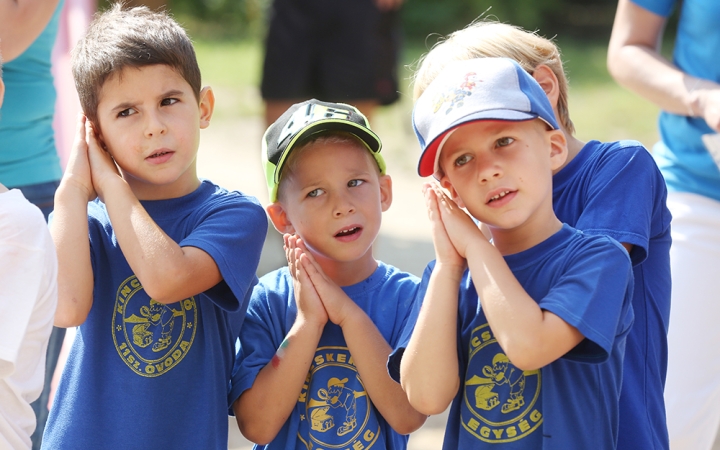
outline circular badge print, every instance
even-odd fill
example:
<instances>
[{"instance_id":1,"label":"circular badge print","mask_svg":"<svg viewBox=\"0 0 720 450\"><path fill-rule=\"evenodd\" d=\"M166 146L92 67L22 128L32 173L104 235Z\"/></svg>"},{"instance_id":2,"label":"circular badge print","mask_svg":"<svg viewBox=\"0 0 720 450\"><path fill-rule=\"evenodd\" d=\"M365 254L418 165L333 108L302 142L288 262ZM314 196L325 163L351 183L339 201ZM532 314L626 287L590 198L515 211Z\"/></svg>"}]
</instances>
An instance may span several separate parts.
<instances>
[{"instance_id":1,"label":"circular badge print","mask_svg":"<svg viewBox=\"0 0 720 450\"><path fill-rule=\"evenodd\" d=\"M139 375L150 377L160 376L173 368L185 357L194 340L197 322L197 307L194 297L171 304L162 304L150 298L145 292L137 277L133 275L124 281L117 290L112 324L114 344L119 355L129 368Z\"/></svg>"},{"instance_id":2,"label":"circular badge print","mask_svg":"<svg viewBox=\"0 0 720 450\"><path fill-rule=\"evenodd\" d=\"M492 443L511 442L525 438L538 429L543 419L540 408L541 374L540 370L524 371L514 366L504 353L494 337L488 323L474 329L471 335L468 366L464 382L464 403L462 409L462 424L465 430L482 441Z\"/></svg>"},{"instance_id":3,"label":"circular badge print","mask_svg":"<svg viewBox=\"0 0 720 450\"><path fill-rule=\"evenodd\" d=\"M380 434L380 428L369 398L348 349L343 347L321 347L316 350L315 357L310 369L307 381L304 385L298 400L302 407L301 422L297 437L310 449L321 448L325 449L370 448L374 445Z\"/></svg>"}]
</instances>

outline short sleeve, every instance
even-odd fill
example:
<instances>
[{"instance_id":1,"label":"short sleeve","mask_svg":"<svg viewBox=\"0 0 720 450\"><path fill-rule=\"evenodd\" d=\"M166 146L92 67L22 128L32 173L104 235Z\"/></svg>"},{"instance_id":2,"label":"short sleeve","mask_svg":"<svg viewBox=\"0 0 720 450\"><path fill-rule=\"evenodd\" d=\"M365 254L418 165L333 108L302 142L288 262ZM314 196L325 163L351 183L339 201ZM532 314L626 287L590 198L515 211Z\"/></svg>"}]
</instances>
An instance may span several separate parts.
<instances>
[{"instance_id":1,"label":"short sleeve","mask_svg":"<svg viewBox=\"0 0 720 450\"><path fill-rule=\"evenodd\" d=\"M189 235L179 243L180 247L191 246L202 249L212 257L218 266L224 281L233 293L236 301L226 303L222 300L231 296L212 296L219 306L231 312L241 310L257 280L256 273L267 230L267 218L262 206L246 197L228 195L227 199L214 205L203 212L203 217Z\"/></svg>"},{"instance_id":2,"label":"short sleeve","mask_svg":"<svg viewBox=\"0 0 720 450\"><path fill-rule=\"evenodd\" d=\"M391 378L397 382L400 382L400 365L405 350L408 344L417 321L429 280L432 273L433 263L431 263L425 270L421 281L417 288L412 302L412 306L408 309L408 313L402 325L398 340L393 346L393 350L388 358L387 365L388 372Z\"/></svg>"},{"instance_id":3,"label":"short sleeve","mask_svg":"<svg viewBox=\"0 0 720 450\"><path fill-rule=\"evenodd\" d=\"M279 310L273 310L271 296L280 301L279 296L269 290L264 284L260 283L254 287L244 322L239 335L240 343L233 370L228 404L232 405L244 391L251 388L258 374L272 359L286 334L284 327L284 314Z\"/></svg>"},{"instance_id":4,"label":"short sleeve","mask_svg":"<svg viewBox=\"0 0 720 450\"><path fill-rule=\"evenodd\" d=\"M585 240L570 252L573 256L567 261L567 269L550 291L539 303L540 307L557 315L566 322L579 330L586 339L564 357L580 361L598 363L606 360L612 351L613 345L617 336L627 333L632 322L632 312L630 304L633 284L632 268L627 254L619 244L606 237L597 237L593 239Z\"/></svg>"},{"instance_id":5,"label":"short sleeve","mask_svg":"<svg viewBox=\"0 0 720 450\"><path fill-rule=\"evenodd\" d=\"M638 143L625 142L620 150L603 154L595 174L590 178L581 215L573 226L589 234L610 236L619 242L634 245L630 255L633 265L640 264L646 259L651 237L662 232L656 228L669 225L670 218L664 207L667 195L665 182L650 153Z\"/></svg>"},{"instance_id":6,"label":"short sleeve","mask_svg":"<svg viewBox=\"0 0 720 450\"><path fill-rule=\"evenodd\" d=\"M677 1L678 0L630 0L635 4L647 10L663 17L668 17L672 12Z\"/></svg>"}]
</instances>

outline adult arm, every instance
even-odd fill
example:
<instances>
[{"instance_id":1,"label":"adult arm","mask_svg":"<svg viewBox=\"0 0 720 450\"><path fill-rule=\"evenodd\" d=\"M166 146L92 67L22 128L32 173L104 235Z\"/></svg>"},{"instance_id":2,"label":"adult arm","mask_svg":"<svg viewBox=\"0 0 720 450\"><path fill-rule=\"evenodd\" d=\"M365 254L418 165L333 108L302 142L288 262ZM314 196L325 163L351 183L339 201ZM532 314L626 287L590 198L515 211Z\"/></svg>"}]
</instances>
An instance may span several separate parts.
<instances>
[{"instance_id":1,"label":"adult arm","mask_svg":"<svg viewBox=\"0 0 720 450\"><path fill-rule=\"evenodd\" d=\"M618 83L654 103L667 112L685 116L702 117L714 129L720 131L720 85L712 81L694 77L683 72L660 54L661 43L666 19L633 3L629 0L619 0L608 51L608 69Z\"/></svg>"},{"instance_id":2,"label":"adult arm","mask_svg":"<svg viewBox=\"0 0 720 450\"><path fill-rule=\"evenodd\" d=\"M0 54L5 63L16 58L26 50L44 30L56 10L59 0L0 0Z\"/></svg>"}]
</instances>

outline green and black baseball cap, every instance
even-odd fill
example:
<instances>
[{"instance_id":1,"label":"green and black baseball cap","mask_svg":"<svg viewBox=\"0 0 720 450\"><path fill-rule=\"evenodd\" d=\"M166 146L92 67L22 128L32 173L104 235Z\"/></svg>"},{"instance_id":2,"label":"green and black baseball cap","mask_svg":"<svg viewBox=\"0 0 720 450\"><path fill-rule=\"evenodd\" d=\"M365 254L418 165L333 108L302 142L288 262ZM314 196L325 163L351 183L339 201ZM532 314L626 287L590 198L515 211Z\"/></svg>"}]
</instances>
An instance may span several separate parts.
<instances>
[{"instance_id":1,"label":"green and black baseball cap","mask_svg":"<svg viewBox=\"0 0 720 450\"><path fill-rule=\"evenodd\" d=\"M311 99L292 106L284 113L268 128L263 137L262 153L261 157L263 164L271 203L277 201L277 196L281 170L292 149L314 134L331 131L340 131L350 133L358 138L367 148L377 163L381 173L385 175L386 165L380 153L382 146L380 139L370 128L367 118L356 108L348 104L327 102Z\"/></svg>"}]
</instances>

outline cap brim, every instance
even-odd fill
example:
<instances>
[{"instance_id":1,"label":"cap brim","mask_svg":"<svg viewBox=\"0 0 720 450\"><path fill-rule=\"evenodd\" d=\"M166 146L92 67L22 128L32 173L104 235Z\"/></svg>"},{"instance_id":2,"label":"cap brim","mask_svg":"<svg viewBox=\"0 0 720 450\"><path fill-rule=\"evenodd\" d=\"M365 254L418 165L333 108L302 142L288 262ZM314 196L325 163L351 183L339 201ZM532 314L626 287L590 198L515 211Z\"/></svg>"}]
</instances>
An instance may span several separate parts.
<instances>
[{"instance_id":1,"label":"cap brim","mask_svg":"<svg viewBox=\"0 0 720 450\"><path fill-rule=\"evenodd\" d=\"M314 134L327 131L343 131L352 134L361 140L373 154L377 154L382 148L382 144L379 138L376 134L361 126L348 121L332 119L317 121L309 124L295 134L284 150L280 160L276 166L275 175L275 182L278 183L281 169L286 159L294 147L300 142Z\"/></svg>"},{"instance_id":2,"label":"cap brim","mask_svg":"<svg viewBox=\"0 0 720 450\"><path fill-rule=\"evenodd\" d=\"M443 141L445 136L451 131L461 126L472 122L483 121L509 121L518 122L536 119L540 117L535 114L510 110L490 110L468 115L461 118L455 121L448 126L438 135L431 140L423 151L418 164L418 174L422 177L427 177L433 175L436 171L435 165L437 152L440 145Z\"/></svg>"}]
</instances>

